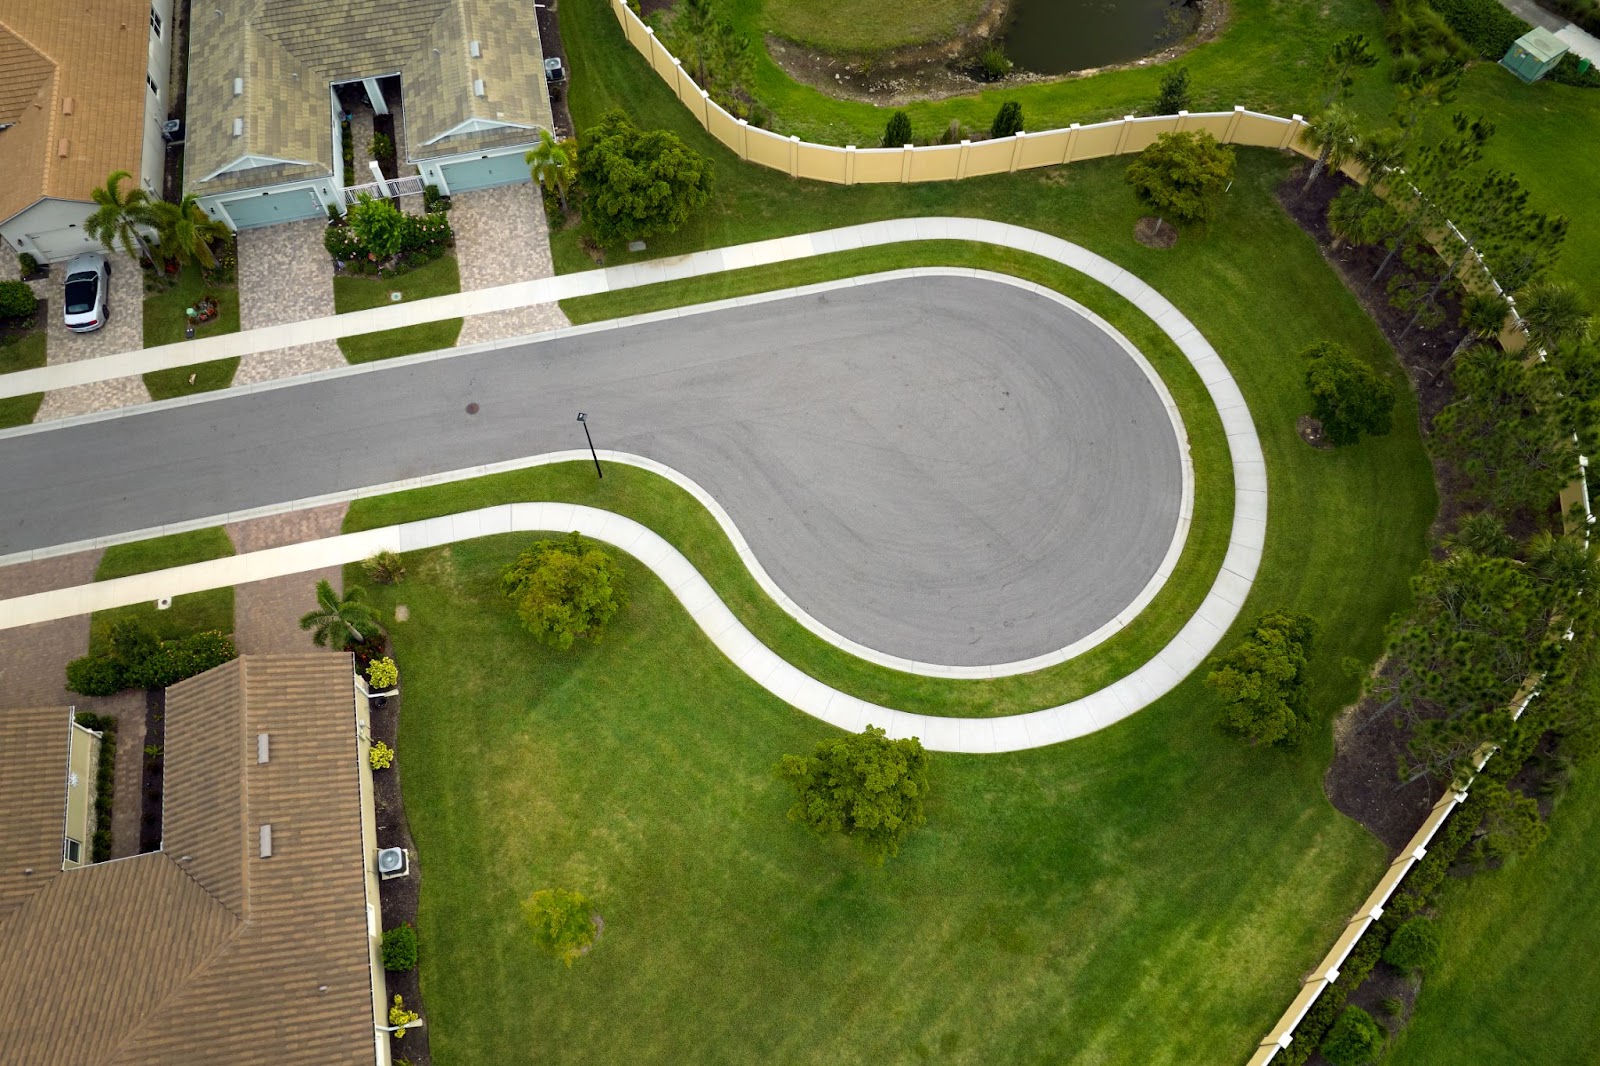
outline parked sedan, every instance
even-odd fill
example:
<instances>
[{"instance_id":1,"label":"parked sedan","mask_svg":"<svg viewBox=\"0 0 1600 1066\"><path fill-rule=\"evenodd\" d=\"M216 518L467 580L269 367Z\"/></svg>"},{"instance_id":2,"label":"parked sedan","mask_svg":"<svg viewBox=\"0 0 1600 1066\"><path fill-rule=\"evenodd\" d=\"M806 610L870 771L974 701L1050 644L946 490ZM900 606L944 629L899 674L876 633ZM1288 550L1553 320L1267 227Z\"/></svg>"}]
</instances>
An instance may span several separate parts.
<instances>
[{"instance_id":1,"label":"parked sedan","mask_svg":"<svg viewBox=\"0 0 1600 1066\"><path fill-rule=\"evenodd\" d=\"M66 269L64 302L65 324L69 330L76 332L89 332L99 329L109 319L110 313L108 292L111 266L106 257L98 253L83 253L71 259Z\"/></svg>"}]
</instances>

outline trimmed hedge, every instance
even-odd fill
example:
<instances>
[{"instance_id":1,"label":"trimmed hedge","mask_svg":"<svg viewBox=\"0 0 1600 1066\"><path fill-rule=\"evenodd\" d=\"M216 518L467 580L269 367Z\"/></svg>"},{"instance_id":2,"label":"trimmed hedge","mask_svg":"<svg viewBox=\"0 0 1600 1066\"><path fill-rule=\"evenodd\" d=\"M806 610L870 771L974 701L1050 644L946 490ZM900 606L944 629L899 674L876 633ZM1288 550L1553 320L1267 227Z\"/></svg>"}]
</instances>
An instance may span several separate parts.
<instances>
[{"instance_id":1,"label":"trimmed hedge","mask_svg":"<svg viewBox=\"0 0 1600 1066\"><path fill-rule=\"evenodd\" d=\"M1516 40L1531 29L1531 25L1509 11L1496 0L1430 0L1432 5L1453 29L1483 58L1494 61L1500 60Z\"/></svg>"},{"instance_id":2,"label":"trimmed hedge","mask_svg":"<svg viewBox=\"0 0 1600 1066\"><path fill-rule=\"evenodd\" d=\"M202 631L177 640L157 641L144 630L122 631L136 640L113 641L113 650L109 655L79 657L66 666L66 687L71 691L88 696L106 696L130 688L165 688L236 658L238 654L230 638L218 631Z\"/></svg>"},{"instance_id":3,"label":"trimmed hedge","mask_svg":"<svg viewBox=\"0 0 1600 1066\"><path fill-rule=\"evenodd\" d=\"M98 715L88 712L79 712L74 717L79 726L103 733L96 774L96 794L95 801L96 827L91 846L91 863L99 863L110 859L112 848L112 818L115 787L115 763L118 722L115 717Z\"/></svg>"}]
</instances>

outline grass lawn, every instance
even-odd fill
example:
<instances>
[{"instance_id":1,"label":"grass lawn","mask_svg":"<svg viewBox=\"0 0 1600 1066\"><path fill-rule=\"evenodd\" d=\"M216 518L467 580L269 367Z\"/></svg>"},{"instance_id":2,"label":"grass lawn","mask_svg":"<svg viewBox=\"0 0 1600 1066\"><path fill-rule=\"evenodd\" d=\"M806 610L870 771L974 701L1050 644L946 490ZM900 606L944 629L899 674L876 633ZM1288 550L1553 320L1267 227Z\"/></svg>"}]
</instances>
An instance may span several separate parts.
<instances>
[{"instance_id":1,"label":"grass lawn","mask_svg":"<svg viewBox=\"0 0 1600 1066\"><path fill-rule=\"evenodd\" d=\"M765 0L741 10L754 11L766 27L781 37L829 52L865 52L946 39L972 25L987 5L984 0L818 0Z\"/></svg>"},{"instance_id":2,"label":"grass lawn","mask_svg":"<svg viewBox=\"0 0 1600 1066\"><path fill-rule=\"evenodd\" d=\"M1582 766L1551 820L1551 836L1533 855L1511 867L1448 884L1438 900L1444 959L1426 979L1412 1023L1399 1038L1387 1061L1397 1066L1452 1066L1463 1061L1463 1047L1474 1066L1519 1066L1530 1063L1592 1063L1600 1060L1600 1032L1593 1023L1592 1006L1600 1001L1600 965L1595 948L1600 942L1600 911L1593 905L1594 886L1600 882L1600 765Z\"/></svg>"},{"instance_id":3,"label":"grass lawn","mask_svg":"<svg viewBox=\"0 0 1600 1066\"><path fill-rule=\"evenodd\" d=\"M386 278L340 275L333 280L336 313L345 313L459 292L459 274L456 258L448 254L397 277ZM338 339L338 344L348 362L353 364L453 347L460 331L463 319L455 318ZM401 292L402 300L392 301L391 292Z\"/></svg>"},{"instance_id":4,"label":"grass lawn","mask_svg":"<svg viewBox=\"0 0 1600 1066\"><path fill-rule=\"evenodd\" d=\"M204 630L233 631L234 591L229 587L173 597L171 607L160 611L151 601L93 613L91 625L91 653L103 653L106 633L112 622L129 619L141 622L161 639L173 639ZM235 550L224 528L212 527L107 548L96 570L95 580L102 581L233 555Z\"/></svg>"},{"instance_id":5,"label":"grass lawn","mask_svg":"<svg viewBox=\"0 0 1600 1066\"><path fill-rule=\"evenodd\" d=\"M143 315L143 341L145 348L185 341L186 311L206 292L217 298L219 310L217 317L195 327L196 338L237 332L240 328L238 290L235 284L206 284L198 264L190 263L181 268L172 287L145 297ZM158 400L229 387L239 362L236 357L146 374L143 379L153 398ZM196 375L194 385L187 381L191 374Z\"/></svg>"},{"instance_id":6,"label":"grass lawn","mask_svg":"<svg viewBox=\"0 0 1600 1066\"><path fill-rule=\"evenodd\" d=\"M1236 105L1278 114L1304 113L1315 103L1315 82L1331 43L1351 32L1364 32L1372 42L1382 42L1381 9L1366 0L1330 0L1320 4L1286 3L1281 0L1230 0L1228 24L1219 39L1194 49L1174 63L1190 69L1192 110L1230 110ZM848 6L869 11L866 17L835 16L840 3L804 5L798 0L724 0L722 11L755 42L754 96L771 114L770 129L821 143L878 147L892 108L838 99L794 81L771 61L761 43L766 32L797 32L822 38L832 47L857 47L849 42L877 37L886 45L928 13L951 18L957 5L948 0L915 6L903 0L858 0ZM1002 101L1021 102L1027 130L1036 131L1115 118L1132 113L1152 114L1164 63L1082 77L998 87L971 95L906 105L918 143L932 143L954 118L971 130L986 133ZM617 81L624 54L632 55L605 0L572 0L562 8L562 36L574 71L572 107L580 129L598 115L588 100L607 95L637 99L632 84ZM1357 87L1357 99L1378 98L1388 92L1386 54L1379 68L1367 73ZM904 10L907 19L879 17ZM653 78L641 59L637 71Z\"/></svg>"},{"instance_id":7,"label":"grass lawn","mask_svg":"<svg viewBox=\"0 0 1600 1066\"><path fill-rule=\"evenodd\" d=\"M0 374L46 366L47 361L46 332L41 328L35 331L0 340ZM30 424L43 400L43 392L0 399L0 429Z\"/></svg>"},{"instance_id":8,"label":"grass lawn","mask_svg":"<svg viewBox=\"0 0 1600 1066\"><path fill-rule=\"evenodd\" d=\"M1219 1063L1240 1060L1382 867L1382 847L1326 804L1320 789L1326 743L1287 753L1257 751L1217 734L1211 697L1196 680L1119 726L1065 746L1001 757L935 756L929 826L881 870L784 820L789 798L771 772L781 754L805 750L830 730L769 697L718 655L650 572L627 560L631 604L604 641L557 655L532 643L497 590L498 569L534 537L523 533L411 556L405 584L373 590L377 605L407 604L411 620L392 625L405 702L398 750L410 822L426 872L420 913L421 962L433 1055L441 1066L525 1058L542 1062L976 1062ZM551 885L584 890L607 921L599 946L570 970L533 952L519 919L518 900Z\"/></svg>"}]
</instances>

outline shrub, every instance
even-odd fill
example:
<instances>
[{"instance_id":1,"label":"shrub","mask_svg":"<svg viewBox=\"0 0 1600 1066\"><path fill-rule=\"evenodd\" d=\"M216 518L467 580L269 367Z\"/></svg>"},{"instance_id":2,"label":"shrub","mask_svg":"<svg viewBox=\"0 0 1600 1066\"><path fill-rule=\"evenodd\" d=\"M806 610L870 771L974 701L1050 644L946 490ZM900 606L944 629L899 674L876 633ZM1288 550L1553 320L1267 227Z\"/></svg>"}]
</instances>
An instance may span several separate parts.
<instances>
[{"instance_id":1,"label":"shrub","mask_svg":"<svg viewBox=\"0 0 1600 1066\"><path fill-rule=\"evenodd\" d=\"M368 579L380 584L399 584L403 579L406 572L403 562L398 554L387 550L377 552L361 563L363 572Z\"/></svg>"},{"instance_id":2,"label":"shrub","mask_svg":"<svg viewBox=\"0 0 1600 1066\"><path fill-rule=\"evenodd\" d=\"M886 125L882 147L901 147L912 142L912 129L909 117L905 111L896 111L891 116Z\"/></svg>"},{"instance_id":3,"label":"shrub","mask_svg":"<svg viewBox=\"0 0 1600 1066\"><path fill-rule=\"evenodd\" d=\"M417 966L418 952L418 944L415 930L409 922L385 931L382 936L381 955L385 970L389 972L404 972Z\"/></svg>"},{"instance_id":4,"label":"shrub","mask_svg":"<svg viewBox=\"0 0 1600 1066\"><path fill-rule=\"evenodd\" d=\"M1313 414L1321 421L1328 440L1337 446L1355 443L1363 433L1370 435L1385 435L1391 430L1395 388L1365 363L1355 358L1338 345L1331 342L1321 342L1300 353L1311 360L1305 379L1313 401Z\"/></svg>"},{"instance_id":5,"label":"shrub","mask_svg":"<svg viewBox=\"0 0 1600 1066\"><path fill-rule=\"evenodd\" d=\"M150 688L165 688L236 658L237 652L230 638L218 631L203 631L176 640L159 642L157 650L136 669L130 668L130 678L137 687Z\"/></svg>"},{"instance_id":6,"label":"shrub","mask_svg":"<svg viewBox=\"0 0 1600 1066\"><path fill-rule=\"evenodd\" d=\"M524 918L532 933L535 945L542 951L560 959L568 967L594 943L597 934L591 903L578 892L560 889L544 889L536 892L521 904Z\"/></svg>"},{"instance_id":7,"label":"shrub","mask_svg":"<svg viewBox=\"0 0 1600 1066\"><path fill-rule=\"evenodd\" d=\"M1383 955L1384 961L1402 971L1411 972L1427 969L1437 964L1441 950L1440 934L1435 923L1429 918L1419 916L1408 919L1395 930Z\"/></svg>"},{"instance_id":8,"label":"shrub","mask_svg":"<svg viewBox=\"0 0 1600 1066\"><path fill-rule=\"evenodd\" d=\"M395 754L394 750L381 740L373 744L368 753L369 765L372 770L381 770L390 768L394 762Z\"/></svg>"},{"instance_id":9,"label":"shrub","mask_svg":"<svg viewBox=\"0 0 1600 1066\"><path fill-rule=\"evenodd\" d=\"M1018 101L1008 101L1002 104L991 125L990 132L991 138L1010 137L1021 131L1024 123L1022 107Z\"/></svg>"},{"instance_id":10,"label":"shrub","mask_svg":"<svg viewBox=\"0 0 1600 1066\"><path fill-rule=\"evenodd\" d=\"M368 256L380 260L389 259L401 250L407 228L406 216L388 199L376 199L366 194L361 194L356 205L350 208L347 218L347 226Z\"/></svg>"},{"instance_id":11,"label":"shrub","mask_svg":"<svg viewBox=\"0 0 1600 1066\"><path fill-rule=\"evenodd\" d=\"M563 650L569 649L580 636L597 640L625 601L620 569L613 557L574 532L564 539L536 542L501 573L501 593L515 600L522 623L539 641Z\"/></svg>"},{"instance_id":12,"label":"shrub","mask_svg":"<svg viewBox=\"0 0 1600 1066\"><path fill-rule=\"evenodd\" d=\"M37 301L30 287L20 280L7 279L0 282L0 319L9 318L19 318L32 315L36 309Z\"/></svg>"},{"instance_id":13,"label":"shrub","mask_svg":"<svg viewBox=\"0 0 1600 1066\"><path fill-rule=\"evenodd\" d=\"M391 138L387 135L380 132L374 132L369 145L369 154L375 159L381 161L391 159L395 156L395 147Z\"/></svg>"},{"instance_id":14,"label":"shrub","mask_svg":"<svg viewBox=\"0 0 1600 1066\"><path fill-rule=\"evenodd\" d=\"M1008 75L1013 68L1013 64L998 44L991 44L981 53L978 63L978 73L983 81L997 81Z\"/></svg>"},{"instance_id":15,"label":"shrub","mask_svg":"<svg viewBox=\"0 0 1600 1066\"><path fill-rule=\"evenodd\" d=\"M403 998L400 994L395 994L389 1012L389 1026L402 1027L418 1020L418 1013L405 1009ZM395 1040L403 1039L406 1031L402 1028L396 1028L391 1034Z\"/></svg>"},{"instance_id":16,"label":"shrub","mask_svg":"<svg viewBox=\"0 0 1600 1066\"><path fill-rule=\"evenodd\" d=\"M1181 67L1166 72L1161 79L1158 98L1155 103L1155 113L1159 115L1172 115L1181 110L1188 110L1190 101L1189 92L1190 79L1187 69Z\"/></svg>"},{"instance_id":17,"label":"shrub","mask_svg":"<svg viewBox=\"0 0 1600 1066\"><path fill-rule=\"evenodd\" d=\"M1384 998L1381 1003L1381 1007L1385 1013L1391 1017L1398 1017L1404 1013L1404 1002L1399 996L1390 996Z\"/></svg>"},{"instance_id":18,"label":"shrub","mask_svg":"<svg viewBox=\"0 0 1600 1066\"><path fill-rule=\"evenodd\" d=\"M925 804L928 791L928 754L916 738L887 739L885 730L869 726L860 734L838 736L819 742L808 756L785 755L777 767L777 775L795 789L796 801L788 813L789 819L804 824L819 834L842 833L859 841L872 862L881 865L886 858L897 854L901 842L915 829L926 823Z\"/></svg>"},{"instance_id":19,"label":"shrub","mask_svg":"<svg viewBox=\"0 0 1600 1066\"><path fill-rule=\"evenodd\" d=\"M324 233L324 247L334 259L348 263L365 258L365 252L359 240L352 229L342 219L327 227Z\"/></svg>"},{"instance_id":20,"label":"shrub","mask_svg":"<svg viewBox=\"0 0 1600 1066\"><path fill-rule=\"evenodd\" d=\"M1308 715L1308 696L1304 675L1315 632L1315 621L1307 616L1278 611L1261 616L1250 636L1217 660L1215 668L1206 676L1206 683L1227 702L1223 723L1229 730L1261 744L1294 743L1304 734Z\"/></svg>"},{"instance_id":21,"label":"shrub","mask_svg":"<svg viewBox=\"0 0 1600 1066\"><path fill-rule=\"evenodd\" d=\"M392 688L396 683L398 676L397 666L390 657L381 657L371 661L368 667L368 681L372 688L380 691Z\"/></svg>"},{"instance_id":22,"label":"shrub","mask_svg":"<svg viewBox=\"0 0 1600 1066\"><path fill-rule=\"evenodd\" d=\"M127 683L125 672L120 664L105 656L83 656L68 663L66 669L66 688L70 691L87 696L108 696L131 686Z\"/></svg>"},{"instance_id":23,"label":"shrub","mask_svg":"<svg viewBox=\"0 0 1600 1066\"><path fill-rule=\"evenodd\" d=\"M1545 76L1547 80L1580 88L1600 88L1600 66L1591 64L1587 69L1580 69L1582 65L1581 60L1574 53L1568 52L1551 72Z\"/></svg>"},{"instance_id":24,"label":"shrub","mask_svg":"<svg viewBox=\"0 0 1600 1066\"><path fill-rule=\"evenodd\" d=\"M1158 219L1171 220L1181 224L1208 221L1214 213L1216 202L1233 178L1235 161L1232 149L1221 145L1206 131L1161 134L1127 169L1126 178L1140 204L1154 213Z\"/></svg>"},{"instance_id":25,"label":"shrub","mask_svg":"<svg viewBox=\"0 0 1600 1066\"><path fill-rule=\"evenodd\" d=\"M958 144L964 137L964 131L959 119L952 118L948 124L944 133L940 136L939 143L943 145L951 145Z\"/></svg>"},{"instance_id":26,"label":"shrub","mask_svg":"<svg viewBox=\"0 0 1600 1066\"><path fill-rule=\"evenodd\" d=\"M30 277L36 273L39 269L39 264L36 258L32 254L24 252L18 255L18 259L19 273L23 278Z\"/></svg>"},{"instance_id":27,"label":"shrub","mask_svg":"<svg viewBox=\"0 0 1600 1066\"><path fill-rule=\"evenodd\" d=\"M1376 1060L1383 1048L1384 1031L1368 1013L1359 1007L1353 1006L1347 1008L1319 1048L1324 1057L1335 1066L1363 1066Z\"/></svg>"},{"instance_id":28,"label":"shrub","mask_svg":"<svg viewBox=\"0 0 1600 1066\"><path fill-rule=\"evenodd\" d=\"M437 185L431 183L424 186L424 212L430 214L448 212L452 206L450 198L442 194Z\"/></svg>"},{"instance_id":29,"label":"shrub","mask_svg":"<svg viewBox=\"0 0 1600 1066\"><path fill-rule=\"evenodd\" d=\"M715 176L711 162L686 145L675 133L664 129L641 131L621 109L611 109L585 130L579 153L577 185L584 199L584 221L601 244L630 241L677 230L690 216L710 201Z\"/></svg>"}]
</instances>

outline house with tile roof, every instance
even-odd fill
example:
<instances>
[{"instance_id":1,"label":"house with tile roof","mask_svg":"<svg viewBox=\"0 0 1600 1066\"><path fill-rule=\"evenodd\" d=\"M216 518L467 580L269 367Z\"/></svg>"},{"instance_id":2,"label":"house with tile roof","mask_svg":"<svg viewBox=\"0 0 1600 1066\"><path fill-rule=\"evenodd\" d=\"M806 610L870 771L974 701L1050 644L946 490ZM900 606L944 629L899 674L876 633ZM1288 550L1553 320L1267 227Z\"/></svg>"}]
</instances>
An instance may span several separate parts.
<instances>
[{"instance_id":1,"label":"house with tile roof","mask_svg":"<svg viewBox=\"0 0 1600 1066\"><path fill-rule=\"evenodd\" d=\"M209 0L191 16L184 175L186 192L195 194L211 216L237 229L324 216L330 208L343 212L362 186L381 193L419 192L428 183L448 193L530 180L523 156L553 122L534 5L483 0ZM342 94L363 93L377 115L394 114L398 159L419 171L407 184L373 190L373 175L345 173Z\"/></svg>"},{"instance_id":2,"label":"house with tile roof","mask_svg":"<svg viewBox=\"0 0 1600 1066\"><path fill-rule=\"evenodd\" d=\"M28 813L29 831L7 825L0 846L0 1060L31 1066L177 1066L267 1060L310 1064L388 1064L390 1052L381 940L366 697L345 654L244 657L167 689L162 843L159 851L63 870L60 807L66 712L0 712L8 757L0 762L0 806ZM42 774L43 754L47 748L56 772Z\"/></svg>"},{"instance_id":3,"label":"house with tile roof","mask_svg":"<svg viewBox=\"0 0 1600 1066\"><path fill-rule=\"evenodd\" d=\"M118 169L128 171L148 194L161 197L166 152L161 129L168 116L172 0L90 0L72 5L53 0L10 0L0 7L0 235L14 252L27 252L42 262L60 260L101 245L83 233L82 222L94 210L90 193Z\"/></svg>"}]
</instances>

